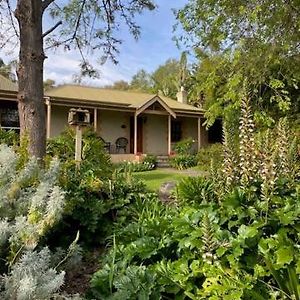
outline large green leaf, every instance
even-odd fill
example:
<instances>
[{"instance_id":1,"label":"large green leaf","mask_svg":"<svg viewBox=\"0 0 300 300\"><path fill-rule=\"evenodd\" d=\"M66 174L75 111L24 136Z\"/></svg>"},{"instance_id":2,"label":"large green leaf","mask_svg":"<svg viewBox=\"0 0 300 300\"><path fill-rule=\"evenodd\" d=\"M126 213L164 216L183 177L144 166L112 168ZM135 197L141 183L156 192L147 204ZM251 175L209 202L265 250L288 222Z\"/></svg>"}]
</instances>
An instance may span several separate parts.
<instances>
[{"instance_id":1,"label":"large green leaf","mask_svg":"<svg viewBox=\"0 0 300 300\"><path fill-rule=\"evenodd\" d=\"M275 252L276 256L276 263L281 267L289 264L293 261L294 253L293 247L289 246L282 246Z\"/></svg>"}]
</instances>

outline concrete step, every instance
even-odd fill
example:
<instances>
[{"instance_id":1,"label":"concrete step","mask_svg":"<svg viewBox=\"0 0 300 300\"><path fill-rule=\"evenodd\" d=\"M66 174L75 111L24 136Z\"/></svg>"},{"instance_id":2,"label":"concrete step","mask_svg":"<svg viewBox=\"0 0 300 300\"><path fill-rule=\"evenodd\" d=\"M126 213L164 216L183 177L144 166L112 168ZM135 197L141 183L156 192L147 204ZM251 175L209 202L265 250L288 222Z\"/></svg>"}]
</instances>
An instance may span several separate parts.
<instances>
[{"instance_id":1,"label":"concrete step","mask_svg":"<svg viewBox=\"0 0 300 300\"><path fill-rule=\"evenodd\" d=\"M157 167L160 168L165 168L170 167L169 161L169 157L167 156L157 156Z\"/></svg>"},{"instance_id":2,"label":"concrete step","mask_svg":"<svg viewBox=\"0 0 300 300\"><path fill-rule=\"evenodd\" d=\"M168 161L169 159L169 157L167 156L158 156L157 159L157 161Z\"/></svg>"},{"instance_id":3,"label":"concrete step","mask_svg":"<svg viewBox=\"0 0 300 300\"><path fill-rule=\"evenodd\" d=\"M157 164L157 168L170 168L171 167L170 164Z\"/></svg>"}]
</instances>

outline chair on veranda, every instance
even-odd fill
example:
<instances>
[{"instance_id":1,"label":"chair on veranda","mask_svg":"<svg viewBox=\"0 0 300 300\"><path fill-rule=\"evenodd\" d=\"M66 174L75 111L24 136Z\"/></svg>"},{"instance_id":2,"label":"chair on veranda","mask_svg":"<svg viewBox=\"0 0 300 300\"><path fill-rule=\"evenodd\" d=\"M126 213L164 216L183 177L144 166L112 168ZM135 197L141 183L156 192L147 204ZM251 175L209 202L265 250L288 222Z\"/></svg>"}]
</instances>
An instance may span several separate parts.
<instances>
[{"instance_id":1,"label":"chair on veranda","mask_svg":"<svg viewBox=\"0 0 300 300\"><path fill-rule=\"evenodd\" d=\"M111 144L110 142L106 142L103 138L99 136L100 137L98 137L103 144L103 146L104 150L106 150L109 154L111 150Z\"/></svg>"},{"instance_id":2,"label":"chair on veranda","mask_svg":"<svg viewBox=\"0 0 300 300\"><path fill-rule=\"evenodd\" d=\"M125 151L123 152L126 153L126 149L128 144L128 139L124 137L121 137L117 138L117 139L115 143L116 147L116 152L119 153L120 153L120 149L121 150Z\"/></svg>"}]
</instances>

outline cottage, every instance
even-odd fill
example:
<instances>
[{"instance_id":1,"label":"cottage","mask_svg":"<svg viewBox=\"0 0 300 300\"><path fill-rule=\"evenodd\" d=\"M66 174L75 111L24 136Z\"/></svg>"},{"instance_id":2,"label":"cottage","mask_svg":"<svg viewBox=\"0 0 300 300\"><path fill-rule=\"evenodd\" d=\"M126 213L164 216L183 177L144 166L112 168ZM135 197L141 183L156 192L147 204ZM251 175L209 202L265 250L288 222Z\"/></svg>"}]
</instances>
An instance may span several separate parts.
<instances>
[{"instance_id":1,"label":"cottage","mask_svg":"<svg viewBox=\"0 0 300 300\"><path fill-rule=\"evenodd\" d=\"M107 150L115 161L126 159L131 160L139 154L169 155L172 151L173 144L183 139L190 138L194 140L194 147L196 151L210 142L209 134L202 125L204 121L204 114L203 110L187 104L187 93L182 89L177 95L177 101L166 97L144 93L128 91L121 91L74 85L63 85L48 91L45 96L47 138L53 137L61 133L68 125L68 114L71 109L82 109L90 111L90 124L99 137L104 141ZM0 76L0 127L18 129L18 120L16 96L17 89L14 83Z\"/></svg>"}]
</instances>

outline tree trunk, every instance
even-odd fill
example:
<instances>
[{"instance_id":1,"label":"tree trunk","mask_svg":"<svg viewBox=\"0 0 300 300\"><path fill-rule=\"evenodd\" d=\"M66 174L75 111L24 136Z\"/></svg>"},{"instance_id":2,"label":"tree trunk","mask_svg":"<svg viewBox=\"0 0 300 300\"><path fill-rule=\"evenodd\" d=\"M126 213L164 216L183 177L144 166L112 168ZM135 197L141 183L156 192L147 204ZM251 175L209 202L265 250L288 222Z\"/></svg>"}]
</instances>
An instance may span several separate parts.
<instances>
[{"instance_id":1,"label":"tree trunk","mask_svg":"<svg viewBox=\"0 0 300 300\"><path fill-rule=\"evenodd\" d=\"M17 72L19 88L18 99L18 104L21 133L21 138L25 137L29 139L29 154L40 159L44 157L46 149L46 136L45 113L45 106L43 98L43 66L45 57L43 49L42 24L43 9L41 0L18 0L15 15L19 23L20 35L19 67Z\"/></svg>"}]
</instances>

